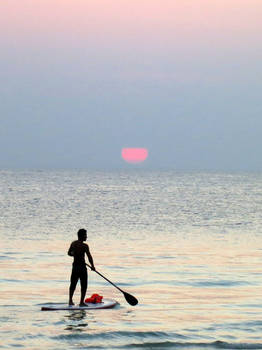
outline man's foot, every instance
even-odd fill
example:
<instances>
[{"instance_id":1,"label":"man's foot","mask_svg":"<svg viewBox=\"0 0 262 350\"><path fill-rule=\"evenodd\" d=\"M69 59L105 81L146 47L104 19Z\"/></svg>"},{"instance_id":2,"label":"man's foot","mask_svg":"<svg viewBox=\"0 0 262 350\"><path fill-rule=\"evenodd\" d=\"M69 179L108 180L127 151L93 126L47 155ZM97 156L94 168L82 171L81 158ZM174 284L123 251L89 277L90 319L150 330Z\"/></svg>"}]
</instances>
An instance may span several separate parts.
<instances>
[{"instance_id":1,"label":"man's foot","mask_svg":"<svg viewBox=\"0 0 262 350\"><path fill-rule=\"evenodd\" d=\"M69 306L73 306L76 305L72 302L74 301L69 301Z\"/></svg>"},{"instance_id":2,"label":"man's foot","mask_svg":"<svg viewBox=\"0 0 262 350\"><path fill-rule=\"evenodd\" d=\"M87 304L83 302L82 302L79 304L80 307L84 307L82 306L87 307L88 307L88 304Z\"/></svg>"}]
</instances>

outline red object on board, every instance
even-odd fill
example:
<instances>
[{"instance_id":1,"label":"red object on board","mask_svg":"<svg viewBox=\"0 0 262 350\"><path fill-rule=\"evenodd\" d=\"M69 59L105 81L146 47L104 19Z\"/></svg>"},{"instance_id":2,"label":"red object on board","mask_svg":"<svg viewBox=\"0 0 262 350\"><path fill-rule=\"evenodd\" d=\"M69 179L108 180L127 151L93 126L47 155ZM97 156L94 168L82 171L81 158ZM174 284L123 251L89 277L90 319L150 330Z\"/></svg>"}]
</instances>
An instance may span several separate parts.
<instances>
[{"instance_id":1,"label":"red object on board","mask_svg":"<svg viewBox=\"0 0 262 350\"><path fill-rule=\"evenodd\" d=\"M101 296L98 294L93 294L90 298L86 298L85 301L87 303L94 303L94 304L98 303L102 303L103 296Z\"/></svg>"}]
</instances>

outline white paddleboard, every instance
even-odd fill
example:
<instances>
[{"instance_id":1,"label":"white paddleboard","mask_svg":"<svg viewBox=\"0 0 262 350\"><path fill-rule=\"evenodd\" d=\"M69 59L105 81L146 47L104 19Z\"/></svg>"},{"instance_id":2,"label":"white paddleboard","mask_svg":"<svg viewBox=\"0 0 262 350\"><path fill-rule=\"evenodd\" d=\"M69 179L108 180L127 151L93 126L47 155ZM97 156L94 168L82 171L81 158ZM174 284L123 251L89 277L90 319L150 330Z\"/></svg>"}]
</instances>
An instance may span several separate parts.
<instances>
[{"instance_id":1,"label":"white paddleboard","mask_svg":"<svg viewBox=\"0 0 262 350\"><path fill-rule=\"evenodd\" d=\"M118 304L116 300L110 299L103 299L102 303L93 304L95 303L87 303L88 306L81 306L77 305L69 306L68 304L58 303L59 304L51 303L45 304L45 306L42 306L41 309L43 311L48 311L67 310L73 310L71 311L80 310L90 310L103 309L112 308Z\"/></svg>"}]
</instances>

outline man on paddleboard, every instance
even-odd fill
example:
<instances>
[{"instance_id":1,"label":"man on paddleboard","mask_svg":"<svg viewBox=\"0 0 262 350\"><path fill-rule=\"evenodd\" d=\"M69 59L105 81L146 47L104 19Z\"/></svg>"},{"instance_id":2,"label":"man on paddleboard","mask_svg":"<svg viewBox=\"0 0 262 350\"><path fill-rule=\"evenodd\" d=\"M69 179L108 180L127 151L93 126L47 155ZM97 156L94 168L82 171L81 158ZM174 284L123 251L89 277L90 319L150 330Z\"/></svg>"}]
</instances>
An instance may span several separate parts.
<instances>
[{"instance_id":1,"label":"man on paddleboard","mask_svg":"<svg viewBox=\"0 0 262 350\"><path fill-rule=\"evenodd\" d=\"M85 260L85 253L88 258L91 265L91 269L95 272L95 268L92 256L89 250L89 246L83 242L87 240L87 231L84 229L80 229L78 232L78 240L72 242L68 251L68 255L74 257L71 276L71 281L69 291L69 305L74 305L73 301L73 297L76 286L79 279L81 284L81 295L80 306L88 306L84 303L87 288L87 284L88 280L87 271Z\"/></svg>"}]
</instances>

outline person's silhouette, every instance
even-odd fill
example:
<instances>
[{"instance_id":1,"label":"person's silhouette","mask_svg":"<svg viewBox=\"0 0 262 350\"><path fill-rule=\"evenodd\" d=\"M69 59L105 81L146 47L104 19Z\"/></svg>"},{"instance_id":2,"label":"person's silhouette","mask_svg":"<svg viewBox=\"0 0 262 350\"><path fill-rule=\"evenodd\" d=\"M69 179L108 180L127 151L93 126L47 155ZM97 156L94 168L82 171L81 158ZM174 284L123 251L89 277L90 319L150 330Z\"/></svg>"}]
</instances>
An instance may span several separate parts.
<instances>
[{"instance_id":1,"label":"person's silhouette","mask_svg":"<svg viewBox=\"0 0 262 350\"><path fill-rule=\"evenodd\" d=\"M91 265L92 270L95 271L95 268L92 256L89 250L89 246L83 242L87 240L87 231L84 229L80 229L78 232L78 240L72 242L68 251L68 255L74 257L73 265L72 266L71 281L69 291L69 305L74 305L73 301L73 297L76 286L79 279L81 284L81 293L80 306L87 306L84 301L86 293L88 280L87 270L85 260L85 255L86 253Z\"/></svg>"}]
</instances>

